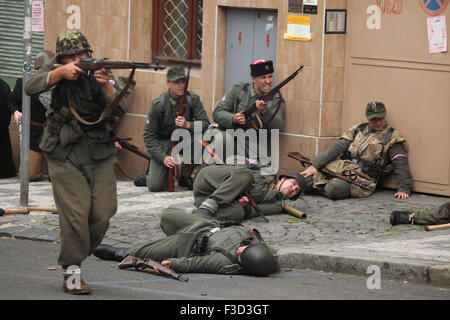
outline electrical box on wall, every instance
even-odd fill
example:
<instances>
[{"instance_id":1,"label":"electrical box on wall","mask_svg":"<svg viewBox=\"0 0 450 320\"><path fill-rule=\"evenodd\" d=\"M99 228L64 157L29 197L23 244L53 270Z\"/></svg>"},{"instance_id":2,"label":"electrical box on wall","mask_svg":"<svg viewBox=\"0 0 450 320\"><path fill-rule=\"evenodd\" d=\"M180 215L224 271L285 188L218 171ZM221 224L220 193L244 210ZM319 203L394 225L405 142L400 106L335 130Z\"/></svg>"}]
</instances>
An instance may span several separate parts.
<instances>
[{"instance_id":1,"label":"electrical box on wall","mask_svg":"<svg viewBox=\"0 0 450 320\"><path fill-rule=\"evenodd\" d=\"M343 9L328 9L330 10L326 10L325 21L325 34L346 34L346 30L347 10Z\"/></svg>"}]
</instances>

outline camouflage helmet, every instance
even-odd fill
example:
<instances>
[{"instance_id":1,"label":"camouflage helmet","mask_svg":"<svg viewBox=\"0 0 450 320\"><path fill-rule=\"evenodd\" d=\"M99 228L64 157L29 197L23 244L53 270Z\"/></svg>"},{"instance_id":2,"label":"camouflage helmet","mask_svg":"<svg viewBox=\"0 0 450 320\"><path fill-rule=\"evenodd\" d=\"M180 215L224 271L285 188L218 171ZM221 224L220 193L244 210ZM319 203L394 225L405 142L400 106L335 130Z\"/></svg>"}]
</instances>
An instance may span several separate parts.
<instances>
[{"instance_id":1,"label":"camouflage helmet","mask_svg":"<svg viewBox=\"0 0 450 320\"><path fill-rule=\"evenodd\" d=\"M92 49L88 42L87 38L79 31L75 30L70 30L59 35L56 44L56 54L58 58L62 55L69 55L85 51L92 53Z\"/></svg>"},{"instance_id":2,"label":"camouflage helmet","mask_svg":"<svg viewBox=\"0 0 450 320\"><path fill-rule=\"evenodd\" d=\"M37 71L40 68L53 58L55 54L53 52L45 50L43 50L36 55L35 60L35 64L34 66Z\"/></svg>"},{"instance_id":3,"label":"camouflage helmet","mask_svg":"<svg viewBox=\"0 0 450 320\"><path fill-rule=\"evenodd\" d=\"M278 269L278 265L276 256L271 252L265 243L261 242L257 244L251 245L244 249L241 255L241 259L242 273L255 276L266 276L274 272Z\"/></svg>"}]
</instances>

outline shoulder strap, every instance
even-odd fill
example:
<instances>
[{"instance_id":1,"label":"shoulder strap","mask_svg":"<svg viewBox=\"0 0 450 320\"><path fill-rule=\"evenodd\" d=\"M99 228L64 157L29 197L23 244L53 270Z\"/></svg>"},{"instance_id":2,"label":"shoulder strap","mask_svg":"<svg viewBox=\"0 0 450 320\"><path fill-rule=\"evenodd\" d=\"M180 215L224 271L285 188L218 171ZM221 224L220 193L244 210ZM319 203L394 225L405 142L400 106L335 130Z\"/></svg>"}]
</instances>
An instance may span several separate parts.
<instances>
[{"instance_id":1,"label":"shoulder strap","mask_svg":"<svg viewBox=\"0 0 450 320\"><path fill-rule=\"evenodd\" d=\"M388 131L384 140L382 148L380 153L375 163L380 166L382 161L385 147L390 140L395 129L391 127L390 127Z\"/></svg>"},{"instance_id":2,"label":"shoulder strap","mask_svg":"<svg viewBox=\"0 0 450 320\"><path fill-rule=\"evenodd\" d=\"M353 139L354 140L357 134L365 128L368 124L367 121L366 123L362 123L354 130Z\"/></svg>"},{"instance_id":3,"label":"shoulder strap","mask_svg":"<svg viewBox=\"0 0 450 320\"><path fill-rule=\"evenodd\" d=\"M85 125L91 126L99 123L105 119L113 110L124 96L125 95L133 80L135 69L132 69L125 86L120 93L116 97L103 111L97 120L93 122L86 121L80 116L76 110L70 97L70 91L67 89L67 93L69 108L72 113L77 120Z\"/></svg>"}]
</instances>

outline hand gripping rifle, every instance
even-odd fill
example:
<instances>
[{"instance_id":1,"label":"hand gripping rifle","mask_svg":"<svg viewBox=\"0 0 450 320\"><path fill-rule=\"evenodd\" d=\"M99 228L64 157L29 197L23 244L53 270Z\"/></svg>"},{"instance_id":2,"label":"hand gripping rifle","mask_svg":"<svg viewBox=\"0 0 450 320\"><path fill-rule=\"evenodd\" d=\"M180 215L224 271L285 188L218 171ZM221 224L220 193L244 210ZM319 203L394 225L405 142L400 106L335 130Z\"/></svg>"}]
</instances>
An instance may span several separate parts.
<instances>
[{"instance_id":1,"label":"hand gripping rifle","mask_svg":"<svg viewBox=\"0 0 450 320\"><path fill-rule=\"evenodd\" d=\"M359 183L355 181L350 177L348 177L330 170L325 168L320 168L319 171L329 177L333 178L337 178L345 181L367 190L374 191L374 189L367 186L361 183ZM301 153L297 152L290 152L289 151L288 156L296 160L300 161L305 168L310 165L312 165L309 158L305 157Z\"/></svg>"},{"instance_id":2,"label":"hand gripping rifle","mask_svg":"<svg viewBox=\"0 0 450 320\"><path fill-rule=\"evenodd\" d=\"M97 120L93 122L87 121L81 117L75 109L73 102L70 96L70 91L67 91L67 93L69 108L72 113L78 121L86 125L94 125L99 123L105 119L111 112L125 95L133 80L134 74L136 69L150 69L159 70L167 68L157 64L153 64L142 62L122 61L105 59L81 58L79 62L74 65L86 71L103 69L132 69L132 70L124 87L116 97L103 111ZM63 67L63 64L54 64L53 68Z\"/></svg>"},{"instance_id":3,"label":"hand gripping rifle","mask_svg":"<svg viewBox=\"0 0 450 320\"><path fill-rule=\"evenodd\" d=\"M181 100L179 108L177 112L177 116L183 116L184 112L186 111L187 107L186 101L189 83L191 66L191 63L189 63L188 71L183 93L181 97ZM169 192L174 192L174 168L170 168L169 167L167 188ZM178 180L179 176L179 167L177 164L175 167L175 180ZM171 156L172 155L172 151L177 143L176 141L171 141L170 152ZM176 126L175 128L176 130L180 127Z\"/></svg>"},{"instance_id":4,"label":"hand gripping rifle","mask_svg":"<svg viewBox=\"0 0 450 320\"><path fill-rule=\"evenodd\" d=\"M133 267L138 271L143 271L149 269L159 273L160 274L171 277L177 280L187 282L188 278L184 277L179 274L175 272L170 268L163 265L149 258L143 259L137 257L131 256L127 256L119 265L119 269L125 269Z\"/></svg>"},{"instance_id":5,"label":"hand gripping rifle","mask_svg":"<svg viewBox=\"0 0 450 320\"><path fill-rule=\"evenodd\" d=\"M299 72L301 72L304 66L300 66L299 68L280 83L262 96L259 100L269 101L274 97L276 93L279 93L280 99L277 107L275 111L269 120L266 124L267 126L271 122L279 110L281 103L282 97L281 99L281 94L280 89L296 77ZM242 112L248 120L251 115L257 111L256 102L250 107ZM259 128L256 127L256 124L253 126L258 129L263 129L263 123L256 114L257 119L259 123Z\"/></svg>"}]
</instances>

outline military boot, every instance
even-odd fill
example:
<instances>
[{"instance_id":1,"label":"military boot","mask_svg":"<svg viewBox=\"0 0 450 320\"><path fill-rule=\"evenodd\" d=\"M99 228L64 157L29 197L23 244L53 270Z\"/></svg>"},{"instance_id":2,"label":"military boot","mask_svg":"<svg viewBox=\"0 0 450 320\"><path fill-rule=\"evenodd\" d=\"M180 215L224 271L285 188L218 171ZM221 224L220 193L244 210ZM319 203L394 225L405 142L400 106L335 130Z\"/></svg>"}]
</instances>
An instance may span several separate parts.
<instances>
[{"instance_id":1,"label":"military boot","mask_svg":"<svg viewBox=\"0 0 450 320\"><path fill-rule=\"evenodd\" d=\"M119 262L123 260L128 254L128 248L118 248L107 245L100 244L97 247L94 251L93 254L97 257L104 260L118 261Z\"/></svg>"},{"instance_id":2,"label":"military boot","mask_svg":"<svg viewBox=\"0 0 450 320\"><path fill-rule=\"evenodd\" d=\"M390 223L394 226L400 224L411 224L412 222L411 217L410 219L411 213L412 212L404 211L393 211L390 216Z\"/></svg>"},{"instance_id":3,"label":"military boot","mask_svg":"<svg viewBox=\"0 0 450 320\"><path fill-rule=\"evenodd\" d=\"M66 293L76 295L89 295L92 291L90 287L85 283L81 276L81 269L77 266L71 266L67 268L63 268L63 289Z\"/></svg>"}]
</instances>

